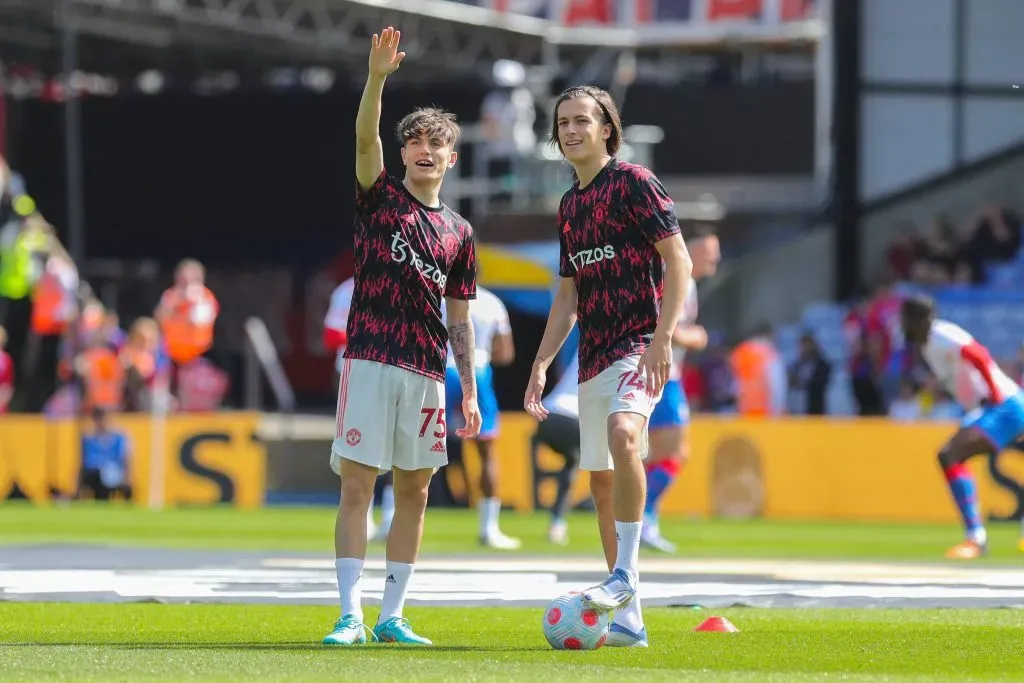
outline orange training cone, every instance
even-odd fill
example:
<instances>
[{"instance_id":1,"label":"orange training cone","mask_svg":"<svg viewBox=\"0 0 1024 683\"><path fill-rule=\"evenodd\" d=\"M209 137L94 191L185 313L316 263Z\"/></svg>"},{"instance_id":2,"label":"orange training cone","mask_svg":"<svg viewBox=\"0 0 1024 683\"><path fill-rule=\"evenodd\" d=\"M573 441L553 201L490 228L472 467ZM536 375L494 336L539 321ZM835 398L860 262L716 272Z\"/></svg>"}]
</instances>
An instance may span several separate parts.
<instances>
[{"instance_id":1,"label":"orange training cone","mask_svg":"<svg viewBox=\"0 0 1024 683\"><path fill-rule=\"evenodd\" d=\"M697 632L711 632L728 633L739 632L739 629L735 626L727 619L723 617L709 617L693 630Z\"/></svg>"}]
</instances>

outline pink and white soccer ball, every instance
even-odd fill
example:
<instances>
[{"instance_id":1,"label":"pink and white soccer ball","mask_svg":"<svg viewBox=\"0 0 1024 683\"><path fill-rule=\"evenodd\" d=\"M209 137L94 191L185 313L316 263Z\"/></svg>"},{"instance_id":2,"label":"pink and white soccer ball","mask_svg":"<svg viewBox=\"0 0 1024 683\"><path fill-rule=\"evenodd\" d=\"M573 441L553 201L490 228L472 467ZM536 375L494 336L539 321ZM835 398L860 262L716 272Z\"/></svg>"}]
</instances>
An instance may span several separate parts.
<instances>
[{"instance_id":1,"label":"pink and white soccer ball","mask_svg":"<svg viewBox=\"0 0 1024 683\"><path fill-rule=\"evenodd\" d=\"M594 650L603 646L607 639L607 633L611 619L611 613L597 611L584 607L579 592L573 592L554 598L545 611L543 622L544 635L552 648L559 650Z\"/></svg>"}]
</instances>

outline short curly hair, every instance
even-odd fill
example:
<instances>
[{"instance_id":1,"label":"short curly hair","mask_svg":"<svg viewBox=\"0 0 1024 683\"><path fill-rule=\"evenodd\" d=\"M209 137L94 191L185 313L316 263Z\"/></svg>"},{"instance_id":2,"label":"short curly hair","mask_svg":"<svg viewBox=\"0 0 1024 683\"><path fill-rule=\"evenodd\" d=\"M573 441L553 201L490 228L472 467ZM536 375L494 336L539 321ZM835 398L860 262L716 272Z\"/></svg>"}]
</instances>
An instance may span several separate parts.
<instances>
[{"instance_id":1,"label":"short curly hair","mask_svg":"<svg viewBox=\"0 0 1024 683\"><path fill-rule=\"evenodd\" d=\"M398 143L404 147L409 140L425 135L441 139L449 146L454 146L461 134L461 128L457 122L455 114L436 107L421 107L413 111L401 119L396 127L396 136Z\"/></svg>"}]
</instances>

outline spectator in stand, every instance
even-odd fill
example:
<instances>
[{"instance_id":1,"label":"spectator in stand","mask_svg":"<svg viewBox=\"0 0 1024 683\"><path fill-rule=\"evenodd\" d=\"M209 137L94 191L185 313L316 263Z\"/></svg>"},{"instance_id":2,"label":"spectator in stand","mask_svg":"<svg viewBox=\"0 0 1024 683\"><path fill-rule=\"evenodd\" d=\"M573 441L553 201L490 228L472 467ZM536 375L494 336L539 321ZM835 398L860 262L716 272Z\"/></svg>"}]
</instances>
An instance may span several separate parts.
<instances>
[{"instance_id":1,"label":"spectator in stand","mask_svg":"<svg viewBox=\"0 0 1024 683\"><path fill-rule=\"evenodd\" d=\"M852 348L855 343L862 341L867 337L868 329L869 302L865 290L861 289L849 310L842 324L842 330L847 346Z\"/></svg>"},{"instance_id":2,"label":"spectator in stand","mask_svg":"<svg viewBox=\"0 0 1024 683\"><path fill-rule=\"evenodd\" d=\"M935 222L931 233L925 241L920 259L928 265L927 276L933 284L939 285L953 282L958 272L962 273L967 265L962 254L962 241L954 223L947 215L940 215Z\"/></svg>"},{"instance_id":3,"label":"spectator in stand","mask_svg":"<svg viewBox=\"0 0 1024 683\"><path fill-rule=\"evenodd\" d=\"M890 403L889 415L892 419L900 421L917 421L923 417L922 405L918 393L918 387L909 379L904 379L900 384L898 396Z\"/></svg>"},{"instance_id":4,"label":"spectator in stand","mask_svg":"<svg viewBox=\"0 0 1024 683\"><path fill-rule=\"evenodd\" d=\"M119 353L119 359L125 370L125 411L145 411L151 408L152 389L159 372L167 373L169 369L169 359L161 352L158 323L151 318L146 317L135 320L125 342Z\"/></svg>"},{"instance_id":5,"label":"spectator in stand","mask_svg":"<svg viewBox=\"0 0 1024 683\"><path fill-rule=\"evenodd\" d=\"M206 353L212 347L215 323L219 312L219 304L215 296L205 285L205 268L195 259L185 259L177 267L173 286L165 291L156 309L154 317L160 323L168 354L177 370L194 361Z\"/></svg>"},{"instance_id":6,"label":"spectator in stand","mask_svg":"<svg viewBox=\"0 0 1024 683\"><path fill-rule=\"evenodd\" d=\"M815 338L809 333L805 333L800 340L800 354L789 370L789 388L802 394L804 399L798 413L809 415L827 415L826 395L831 373L831 366L825 358Z\"/></svg>"},{"instance_id":7,"label":"spectator in stand","mask_svg":"<svg viewBox=\"0 0 1024 683\"><path fill-rule=\"evenodd\" d=\"M683 362L681 373L681 379L685 397L692 412L704 412L707 408L707 386L700 366L690 361Z\"/></svg>"},{"instance_id":8,"label":"spectator in stand","mask_svg":"<svg viewBox=\"0 0 1024 683\"><path fill-rule=\"evenodd\" d=\"M120 320L118 315L115 311L107 310L104 316L101 328L101 334L108 345L116 352L120 352L126 341L127 337L126 333L120 326Z\"/></svg>"},{"instance_id":9,"label":"spectator in stand","mask_svg":"<svg viewBox=\"0 0 1024 683\"><path fill-rule=\"evenodd\" d=\"M888 278L881 281L876 288L869 303L867 310L866 331L868 336L877 338L881 346L882 354L880 360L883 364L887 362L892 351L894 339L898 335L901 298L893 289L895 282Z\"/></svg>"},{"instance_id":10,"label":"spectator in stand","mask_svg":"<svg viewBox=\"0 0 1024 683\"><path fill-rule=\"evenodd\" d=\"M897 234L888 247L886 254L887 265L892 275L901 281L906 281L910 279L914 262L922 255L923 245L915 233L915 229L912 223L903 223L896 228Z\"/></svg>"},{"instance_id":11,"label":"spectator in stand","mask_svg":"<svg viewBox=\"0 0 1024 683\"><path fill-rule=\"evenodd\" d=\"M922 239L909 235L906 225L887 250L887 263L895 276L922 286L983 284L986 280L985 264L1013 259L1021 247L1021 219L1015 212L991 203L982 206L968 222L962 235L948 215L940 215L936 220L930 233ZM913 257L908 270L907 259L912 253Z\"/></svg>"},{"instance_id":12,"label":"spectator in stand","mask_svg":"<svg viewBox=\"0 0 1024 683\"><path fill-rule=\"evenodd\" d=\"M220 409L229 387L228 375L206 358L199 358L179 370L177 398L178 402L177 409L182 412L212 412Z\"/></svg>"},{"instance_id":13,"label":"spectator in stand","mask_svg":"<svg viewBox=\"0 0 1024 683\"><path fill-rule=\"evenodd\" d=\"M737 388L736 395L738 411L741 415L752 417L778 416L784 414L787 394L787 382L785 365L773 342L774 330L770 324L762 323L755 332L736 347L730 355L730 363Z\"/></svg>"},{"instance_id":14,"label":"spectator in stand","mask_svg":"<svg viewBox=\"0 0 1024 683\"><path fill-rule=\"evenodd\" d=\"M58 387L59 368L61 359L61 344L69 327L78 315L78 305L79 273L72 259L54 237L53 244L40 276L31 294L31 331L21 365L22 371L32 381L24 389L22 405L30 412L39 412Z\"/></svg>"},{"instance_id":15,"label":"spectator in stand","mask_svg":"<svg viewBox=\"0 0 1024 683\"><path fill-rule=\"evenodd\" d=\"M107 411L120 411L124 402L125 371L120 359L97 332L89 341L85 349L76 356L74 365L75 373L82 388L82 408L87 411L93 411L98 408Z\"/></svg>"},{"instance_id":16,"label":"spectator in stand","mask_svg":"<svg viewBox=\"0 0 1024 683\"><path fill-rule=\"evenodd\" d=\"M880 338L866 335L855 339L852 345L849 361L852 393L858 406L858 414L862 416L876 416L886 414L885 406L879 381L879 369L877 365L877 359L880 354Z\"/></svg>"},{"instance_id":17,"label":"spectator in stand","mask_svg":"<svg viewBox=\"0 0 1024 683\"><path fill-rule=\"evenodd\" d=\"M101 339L101 333L103 321L105 314L103 304L92 297L88 286L82 288L85 295L81 308L68 326L60 344L58 371L58 378L65 382L75 382L75 360L83 350L87 348L94 340Z\"/></svg>"},{"instance_id":18,"label":"spectator in stand","mask_svg":"<svg viewBox=\"0 0 1024 683\"><path fill-rule=\"evenodd\" d=\"M899 314L901 299L894 290L895 282L887 278L882 280L876 288L867 307L866 326L866 348L872 355L872 372L881 394L883 415L885 411L885 406L898 391L899 373L889 372L894 356L899 350Z\"/></svg>"},{"instance_id":19,"label":"spectator in stand","mask_svg":"<svg viewBox=\"0 0 1024 683\"><path fill-rule=\"evenodd\" d=\"M1015 257L1021 246L1021 220L1014 212L994 204L987 204L982 206L969 224L967 237L963 245L964 257L974 265L974 282L981 283L985 280L984 263L1009 260Z\"/></svg>"},{"instance_id":20,"label":"spectator in stand","mask_svg":"<svg viewBox=\"0 0 1024 683\"><path fill-rule=\"evenodd\" d=\"M728 349L724 344L720 333L711 333L709 342L709 346L701 356L698 367L702 376L705 389L704 409L709 412L718 413L734 412L736 408L736 382L729 361Z\"/></svg>"},{"instance_id":21,"label":"spectator in stand","mask_svg":"<svg viewBox=\"0 0 1024 683\"><path fill-rule=\"evenodd\" d=\"M6 329L0 326L0 414L4 414L8 413L10 404L14 391L14 382L15 376L14 363L10 355L6 350L7 336Z\"/></svg>"}]
</instances>

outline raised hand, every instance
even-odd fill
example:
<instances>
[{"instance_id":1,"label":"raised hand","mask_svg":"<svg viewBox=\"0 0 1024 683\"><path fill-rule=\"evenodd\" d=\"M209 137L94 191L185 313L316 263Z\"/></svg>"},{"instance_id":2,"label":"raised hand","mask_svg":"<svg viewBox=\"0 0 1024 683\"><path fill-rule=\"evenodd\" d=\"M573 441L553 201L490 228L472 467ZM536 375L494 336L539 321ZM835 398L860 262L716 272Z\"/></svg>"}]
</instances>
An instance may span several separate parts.
<instances>
[{"instance_id":1,"label":"raised hand","mask_svg":"<svg viewBox=\"0 0 1024 683\"><path fill-rule=\"evenodd\" d=\"M369 57L369 71L371 76L386 77L398 69L407 53L398 51L401 33L392 27L386 27L380 35L374 34L371 40L371 49Z\"/></svg>"}]
</instances>

